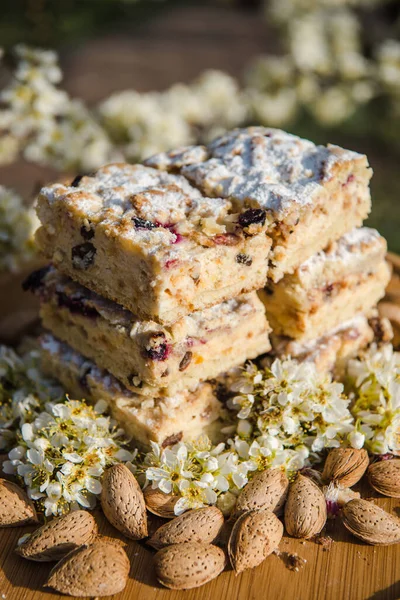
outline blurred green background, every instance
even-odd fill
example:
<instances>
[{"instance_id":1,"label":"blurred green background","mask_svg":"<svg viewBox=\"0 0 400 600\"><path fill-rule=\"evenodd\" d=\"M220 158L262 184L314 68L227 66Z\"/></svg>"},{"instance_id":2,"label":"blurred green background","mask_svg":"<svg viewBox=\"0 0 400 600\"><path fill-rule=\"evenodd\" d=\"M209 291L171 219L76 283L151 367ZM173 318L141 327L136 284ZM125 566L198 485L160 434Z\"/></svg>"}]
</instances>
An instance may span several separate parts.
<instances>
[{"instance_id":1,"label":"blurred green background","mask_svg":"<svg viewBox=\"0 0 400 600\"><path fill-rule=\"evenodd\" d=\"M323 10L337 10L328 1L311 0L275 2L275 18L271 17L269 3L255 0L246 1L136 0L1 0L0 38L6 50L21 42L35 46L53 48L59 52L65 76L65 88L72 96L82 98L90 107L114 92L129 88L144 92L165 89L178 81L189 82L205 69L216 68L227 72L243 84L247 67L258 55L268 53L278 55L285 51L287 22L279 25L276 11L296 8L292 19L295 25L297 16L312 12L318 14ZM384 95L378 92L372 100L338 123L319 123L303 106L284 128L317 142L330 142L367 153L375 173L372 181L373 209L370 224L376 227L388 238L390 249L400 253L400 142L399 115ZM348 5L358 21L361 50L368 61L372 54L372 43L387 38L398 40L400 1L375 2L359 0ZM20 162L0 167L0 181L27 195L38 184L54 176L54 169ZM324 75L324 86L332 75Z\"/></svg>"}]
</instances>

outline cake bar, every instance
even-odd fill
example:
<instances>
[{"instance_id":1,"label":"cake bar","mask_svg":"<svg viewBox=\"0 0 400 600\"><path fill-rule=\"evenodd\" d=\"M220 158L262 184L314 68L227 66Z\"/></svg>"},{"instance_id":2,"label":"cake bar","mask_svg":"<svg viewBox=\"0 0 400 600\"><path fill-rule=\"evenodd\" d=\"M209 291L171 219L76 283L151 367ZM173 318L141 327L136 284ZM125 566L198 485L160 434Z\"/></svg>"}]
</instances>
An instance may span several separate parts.
<instances>
[{"instance_id":1,"label":"cake bar","mask_svg":"<svg viewBox=\"0 0 400 600\"><path fill-rule=\"evenodd\" d=\"M333 145L321 146L279 130L262 127L253 127L245 129L235 129L217 138L206 147L194 146L156 155L148 159L144 164L169 172L182 174L206 196L228 198L237 210L249 207L256 212L264 212L266 216L267 233L274 240L268 277L277 282L285 273L291 273L307 259L355 227L359 227L370 211L371 205L369 183L372 173L365 156Z\"/></svg>"},{"instance_id":2,"label":"cake bar","mask_svg":"<svg viewBox=\"0 0 400 600\"><path fill-rule=\"evenodd\" d=\"M272 336L272 343L273 347L272 356L282 358L290 357L301 362L305 361L314 363L319 371L334 371L337 375L341 375L347 362L372 342L387 343L392 339L392 330L388 320L378 318L373 311L369 319L363 315L358 315L352 319L342 323L337 327L319 338L302 344L284 337Z\"/></svg>"},{"instance_id":3,"label":"cake bar","mask_svg":"<svg viewBox=\"0 0 400 600\"><path fill-rule=\"evenodd\" d=\"M269 333L270 329L265 314L265 309L256 292L246 294L184 317L170 326L163 326L152 321L141 321L121 306L98 295L56 271L52 266L34 273L26 280L25 288L30 287L41 299L41 316L43 326L57 337L93 361L100 367L109 371L127 388L142 395L169 395L181 390L194 390L200 381L213 378L221 372L270 350Z\"/></svg>"},{"instance_id":4,"label":"cake bar","mask_svg":"<svg viewBox=\"0 0 400 600\"><path fill-rule=\"evenodd\" d=\"M240 295L263 287L266 280L268 260L272 241L265 233L266 221L265 211L255 211L245 206L234 208L228 199L205 197L183 177L140 165L114 164L103 167L93 174L75 178L70 186L55 184L42 189L37 200L37 213L42 224L36 235L39 247L45 256L62 272L93 291L118 303L142 319L170 325L186 314L209 307Z\"/></svg>"},{"instance_id":5,"label":"cake bar","mask_svg":"<svg viewBox=\"0 0 400 600\"><path fill-rule=\"evenodd\" d=\"M333 243L303 263L293 274L287 275L279 282L268 284L261 296L265 305L268 319L275 334L288 336L302 342L315 339L359 313L368 313L384 295L386 286L390 279L391 270L385 260L387 248L386 242L376 230L364 227L347 233L338 241Z\"/></svg>"},{"instance_id":6,"label":"cake bar","mask_svg":"<svg viewBox=\"0 0 400 600\"><path fill-rule=\"evenodd\" d=\"M207 383L201 384L194 393L182 392L170 397L153 398L143 401L143 397L135 394L126 389L110 374L100 369L66 344L46 333L41 339L42 367L45 372L59 380L68 393L78 398L85 398L90 401L106 400L112 415L137 444L144 448L148 448L151 440L166 446L181 440L195 439L204 432L212 434L222 413L222 406L213 393L211 385Z\"/></svg>"}]
</instances>

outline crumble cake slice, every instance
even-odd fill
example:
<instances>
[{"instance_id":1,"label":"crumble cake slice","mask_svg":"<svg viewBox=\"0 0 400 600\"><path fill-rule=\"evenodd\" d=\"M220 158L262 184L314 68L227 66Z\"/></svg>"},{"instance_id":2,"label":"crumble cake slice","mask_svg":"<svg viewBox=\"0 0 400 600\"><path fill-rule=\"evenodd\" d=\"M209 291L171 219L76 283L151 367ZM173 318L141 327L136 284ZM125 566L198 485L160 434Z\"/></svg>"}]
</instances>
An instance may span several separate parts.
<instances>
[{"instance_id":1,"label":"crumble cake slice","mask_svg":"<svg viewBox=\"0 0 400 600\"><path fill-rule=\"evenodd\" d=\"M385 289L390 280L391 269L385 259L387 248L386 241L376 230L364 227L350 232L306 261L292 274L287 275L277 283L270 283L260 294L265 306L268 319L275 334L288 336L302 342L315 339L357 314L369 312L385 294Z\"/></svg>"},{"instance_id":2,"label":"crumble cake slice","mask_svg":"<svg viewBox=\"0 0 400 600\"><path fill-rule=\"evenodd\" d=\"M146 160L144 164L172 173L180 173L207 196L228 198L237 209L247 207L256 212L266 213L267 233L272 237L273 243L269 273L271 279L276 282L286 273L290 273L311 256L355 227L359 227L370 212L371 205L369 182L372 174L366 156L329 144L325 147L277 129L261 127L251 127L227 132L213 141L207 146L193 146L155 155Z\"/></svg>"},{"instance_id":3,"label":"crumble cake slice","mask_svg":"<svg viewBox=\"0 0 400 600\"><path fill-rule=\"evenodd\" d=\"M378 343L387 343L391 341L393 334L389 321L378 317L374 309L369 316L359 315L341 324L333 330L327 332L319 338L305 343L301 343L282 336L272 336L273 349L271 355L275 357L285 358L289 357L301 361L313 362L319 371L332 371L339 376L344 373L347 362L374 341ZM268 358L262 359L263 361L272 359Z\"/></svg>"},{"instance_id":4,"label":"crumble cake slice","mask_svg":"<svg viewBox=\"0 0 400 600\"><path fill-rule=\"evenodd\" d=\"M185 315L259 288L265 285L271 240L265 233L266 217L246 208L234 208L228 199L205 197L182 176L170 174L143 165L113 164L101 168L93 174L75 178L70 186L55 184L42 189L37 200L37 212L42 225L36 233L38 245L45 256L61 271L88 288L120 304L142 319L170 324Z\"/></svg>"},{"instance_id":5,"label":"crumble cake slice","mask_svg":"<svg viewBox=\"0 0 400 600\"><path fill-rule=\"evenodd\" d=\"M222 371L231 368L270 350L269 329L264 307L256 292L239 296L209 308L185 316L170 326L163 326L152 321L141 321L121 306L100 296L61 274L52 266L33 273L25 282L25 289L29 288L40 297L41 307L40 312L43 326L57 337L114 375L125 387L142 395L169 395L178 391L195 389L199 382L216 377Z\"/></svg>"},{"instance_id":6,"label":"crumble cake slice","mask_svg":"<svg viewBox=\"0 0 400 600\"><path fill-rule=\"evenodd\" d=\"M108 372L100 369L66 344L58 340L48 333L40 339L43 371L57 379L73 397L84 398L90 401L106 400L111 414L140 447L146 448L150 447L150 440L166 446L182 440L194 439L205 433L213 435L214 430L218 428L216 424L223 411L221 404L214 395L211 385L207 383L200 384L196 392L181 392L168 397L146 399L129 391L123 386Z\"/></svg>"}]
</instances>

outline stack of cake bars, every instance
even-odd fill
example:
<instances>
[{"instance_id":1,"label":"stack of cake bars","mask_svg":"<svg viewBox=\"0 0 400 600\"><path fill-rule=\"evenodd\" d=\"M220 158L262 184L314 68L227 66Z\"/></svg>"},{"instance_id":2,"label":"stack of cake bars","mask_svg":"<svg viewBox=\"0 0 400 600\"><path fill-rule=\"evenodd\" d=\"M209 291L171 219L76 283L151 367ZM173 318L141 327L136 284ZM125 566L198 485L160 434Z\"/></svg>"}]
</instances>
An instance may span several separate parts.
<instances>
[{"instance_id":1,"label":"stack of cake bars","mask_svg":"<svg viewBox=\"0 0 400 600\"><path fill-rule=\"evenodd\" d=\"M78 176L69 186L57 184L42 189L36 204L41 225L37 233L38 244L51 265L32 274L24 285L40 296L42 324L47 331L41 338L43 365L73 396L107 400L113 414L140 446L147 447L151 439L165 445L217 429L223 407L213 392L211 380L259 356L288 356L314 361L319 369L332 370L386 331L375 315L374 308L383 295L391 273L385 261L386 243L376 231L361 227L370 210L369 180L372 174L365 156L333 146L323 147L275 129L250 128L228 132L207 146L195 146L153 156L142 165L113 164L87 176Z\"/></svg>"}]
</instances>

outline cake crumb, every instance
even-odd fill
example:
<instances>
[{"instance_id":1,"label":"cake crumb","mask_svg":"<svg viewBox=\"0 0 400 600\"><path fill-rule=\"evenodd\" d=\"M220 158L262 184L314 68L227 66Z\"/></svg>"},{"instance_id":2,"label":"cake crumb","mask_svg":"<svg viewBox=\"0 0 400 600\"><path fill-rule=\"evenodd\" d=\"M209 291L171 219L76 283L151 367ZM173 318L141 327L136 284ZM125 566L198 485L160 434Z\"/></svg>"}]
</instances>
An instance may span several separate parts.
<instances>
[{"instance_id":1,"label":"cake crumb","mask_svg":"<svg viewBox=\"0 0 400 600\"><path fill-rule=\"evenodd\" d=\"M330 551L333 543L333 539L328 535L323 535L325 536L320 536L315 539L317 540L315 540L317 544L322 546L323 551Z\"/></svg>"},{"instance_id":2,"label":"cake crumb","mask_svg":"<svg viewBox=\"0 0 400 600\"><path fill-rule=\"evenodd\" d=\"M301 557L296 553L285 552L275 551L276 555L282 560L286 567L289 571L297 572L304 567L307 562L307 560Z\"/></svg>"}]
</instances>

